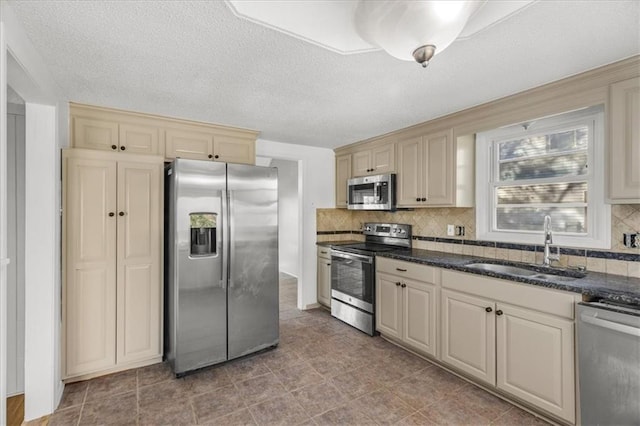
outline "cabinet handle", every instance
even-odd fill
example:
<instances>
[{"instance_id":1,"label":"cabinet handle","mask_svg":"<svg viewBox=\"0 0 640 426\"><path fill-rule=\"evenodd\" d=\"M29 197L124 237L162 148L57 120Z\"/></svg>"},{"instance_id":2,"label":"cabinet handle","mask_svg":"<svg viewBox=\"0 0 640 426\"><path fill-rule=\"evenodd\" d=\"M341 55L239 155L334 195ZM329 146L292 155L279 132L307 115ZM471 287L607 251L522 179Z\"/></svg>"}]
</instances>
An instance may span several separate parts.
<instances>
[{"instance_id":1,"label":"cabinet handle","mask_svg":"<svg viewBox=\"0 0 640 426\"><path fill-rule=\"evenodd\" d=\"M113 150L117 150L117 146L116 145L112 145L111 147Z\"/></svg>"},{"instance_id":2,"label":"cabinet handle","mask_svg":"<svg viewBox=\"0 0 640 426\"><path fill-rule=\"evenodd\" d=\"M503 311L501 310L497 310L496 313L496 315L501 316L499 315L503 315Z\"/></svg>"},{"instance_id":3,"label":"cabinet handle","mask_svg":"<svg viewBox=\"0 0 640 426\"><path fill-rule=\"evenodd\" d=\"M110 217L114 217L115 215L115 213L113 212L109 212L108 215Z\"/></svg>"},{"instance_id":4,"label":"cabinet handle","mask_svg":"<svg viewBox=\"0 0 640 426\"><path fill-rule=\"evenodd\" d=\"M126 147L124 146L122 146L120 147L121 151L125 151Z\"/></svg>"},{"instance_id":5,"label":"cabinet handle","mask_svg":"<svg viewBox=\"0 0 640 426\"><path fill-rule=\"evenodd\" d=\"M209 159L213 158L213 156L214 155L210 154L208 156Z\"/></svg>"},{"instance_id":6,"label":"cabinet handle","mask_svg":"<svg viewBox=\"0 0 640 426\"><path fill-rule=\"evenodd\" d=\"M488 314L489 313L493 311L491 307L486 307L485 310Z\"/></svg>"},{"instance_id":7,"label":"cabinet handle","mask_svg":"<svg viewBox=\"0 0 640 426\"><path fill-rule=\"evenodd\" d=\"M122 211L118 213L120 215L118 216L122 216L121 217L125 215L126 214Z\"/></svg>"},{"instance_id":8,"label":"cabinet handle","mask_svg":"<svg viewBox=\"0 0 640 426\"><path fill-rule=\"evenodd\" d=\"M400 268L396 268L397 271L402 272L407 272L407 270L405 269Z\"/></svg>"},{"instance_id":9,"label":"cabinet handle","mask_svg":"<svg viewBox=\"0 0 640 426\"><path fill-rule=\"evenodd\" d=\"M407 285L404 283L402 283L401 286L403 288L405 288Z\"/></svg>"},{"instance_id":10,"label":"cabinet handle","mask_svg":"<svg viewBox=\"0 0 640 426\"><path fill-rule=\"evenodd\" d=\"M321 254L327 254L327 252L325 251L321 251Z\"/></svg>"},{"instance_id":11,"label":"cabinet handle","mask_svg":"<svg viewBox=\"0 0 640 426\"><path fill-rule=\"evenodd\" d=\"M218 159L219 157L219 155L214 155L214 159Z\"/></svg>"},{"instance_id":12,"label":"cabinet handle","mask_svg":"<svg viewBox=\"0 0 640 426\"><path fill-rule=\"evenodd\" d=\"M400 286L401 284L401 282L396 282L395 284L396 286Z\"/></svg>"}]
</instances>

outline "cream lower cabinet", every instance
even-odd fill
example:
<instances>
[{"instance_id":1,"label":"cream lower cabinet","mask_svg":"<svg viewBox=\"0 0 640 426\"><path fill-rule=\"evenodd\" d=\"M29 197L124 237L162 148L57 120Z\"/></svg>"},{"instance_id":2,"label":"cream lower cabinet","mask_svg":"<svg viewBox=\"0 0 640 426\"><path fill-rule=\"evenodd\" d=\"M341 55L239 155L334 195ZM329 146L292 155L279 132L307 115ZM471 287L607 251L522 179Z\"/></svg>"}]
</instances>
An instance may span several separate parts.
<instances>
[{"instance_id":1,"label":"cream lower cabinet","mask_svg":"<svg viewBox=\"0 0 640 426\"><path fill-rule=\"evenodd\" d=\"M437 300L438 290L435 284L437 280L437 268L382 258L377 258L376 287L376 329L385 336L393 338L421 353L436 356L437 346Z\"/></svg>"},{"instance_id":2,"label":"cream lower cabinet","mask_svg":"<svg viewBox=\"0 0 640 426\"><path fill-rule=\"evenodd\" d=\"M64 151L64 217L65 281L63 287L64 378L74 378L120 370L132 366L159 361L162 355L162 276L161 272L162 216L162 157L128 155L123 162L118 154L73 149Z\"/></svg>"},{"instance_id":3,"label":"cream lower cabinet","mask_svg":"<svg viewBox=\"0 0 640 426\"><path fill-rule=\"evenodd\" d=\"M575 423L575 410L574 333L573 310L576 299L571 295L514 283L445 270L443 274L441 334L442 338L442 361L483 382L520 399L566 421Z\"/></svg>"},{"instance_id":4,"label":"cream lower cabinet","mask_svg":"<svg viewBox=\"0 0 640 426\"><path fill-rule=\"evenodd\" d=\"M319 303L327 307L331 308L331 263L330 248L320 246L322 247L318 247L317 266L317 299Z\"/></svg>"}]
</instances>

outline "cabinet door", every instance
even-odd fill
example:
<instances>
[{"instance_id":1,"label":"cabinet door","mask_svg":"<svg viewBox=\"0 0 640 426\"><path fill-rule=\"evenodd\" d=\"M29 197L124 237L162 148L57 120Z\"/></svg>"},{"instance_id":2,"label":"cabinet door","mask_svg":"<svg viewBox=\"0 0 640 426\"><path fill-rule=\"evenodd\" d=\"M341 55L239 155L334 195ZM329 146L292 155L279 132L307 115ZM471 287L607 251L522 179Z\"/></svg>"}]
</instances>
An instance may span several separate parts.
<instances>
[{"instance_id":1,"label":"cabinet door","mask_svg":"<svg viewBox=\"0 0 640 426\"><path fill-rule=\"evenodd\" d=\"M376 280L376 330L384 334L401 340L402 337L402 288L397 284L401 279L390 275L379 273Z\"/></svg>"},{"instance_id":2,"label":"cabinet door","mask_svg":"<svg viewBox=\"0 0 640 426\"><path fill-rule=\"evenodd\" d=\"M66 377L88 373L112 367L116 362L116 198L116 162L110 161L70 158L66 164L65 199L66 265L64 291L65 312L64 323L66 350L65 357Z\"/></svg>"},{"instance_id":3,"label":"cabinet door","mask_svg":"<svg viewBox=\"0 0 640 426\"><path fill-rule=\"evenodd\" d=\"M634 78L611 85L610 122L611 139L609 145L609 198L614 202L640 203L640 167L638 163L640 156L640 110L640 78Z\"/></svg>"},{"instance_id":4,"label":"cabinet door","mask_svg":"<svg viewBox=\"0 0 640 426\"><path fill-rule=\"evenodd\" d=\"M495 307L492 301L469 295L442 289L442 361L460 369L484 382L495 386ZM490 308L491 312L486 311Z\"/></svg>"},{"instance_id":5,"label":"cabinet door","mask_svg":"<svg viewBox=\"0 0 640 426\"><path fill-rule=\"evenodd\" d=\"M318 302L328 307L332 306L331 305L331 261L325 258L318 256L317 260L318 264L317 268L317 296Z\"/></svg>"},{"instance_id":6,"label":"cabinet door","mask_svg":"<svg viewBox=\"0 0 640 426\"><path fill-rule=\"evenodd\" d=\"M573 322L499 303L496 318L497 333L496 337L497 357L497 387L510 393L572 423L575 419L574 358L574 337Z\"/></svg>"},{"instance_id":7,"label":"cabinet door","mask_svg":"<svg viewBox=\"0 0 640 426\"><path fill-rule=\"evenodd\" d=\"M119 143L118 122L108 121L76 117L72 119L74 124L73 131L73 146L77 148L95 149L99 150L116 151L119 147Z\"/></svg>"},{"instance_id":8,"label":"cabinet door","mask_svg":"<svg viewBox=\"0 0 640 426\"><path fill-rule=\"evenodd\" d=\"M117 234L118 238L117 275L117 363L125 363L162 355L161 346L161 298L160 251L162 230L161 225L161 166L158 164L118 162L118 221Z\"/></svg>"},{"instance_id":9,"label":"cabinet door","mask_svg":"<svg viewBox=\"0 0 640 426\"><path fill-rule=\"evenodd\" d=\"M453 178L454 152L451 131L448 132L425 136L423 139L424 147L424 157L423 164L425 164L424 177L424 193L423 197L426 197L425 205L450 205L454 204Z\"/></svg>"},{"instance_id":10,"label":"cabinet door","mask_svg":"<svg viewBox=\"0 0 640 426\"><path fill-rule=\"evenodd\" d=\"M215 161L234 163L255 164L255 140L237 138L226 136L214 136L213 153L213 157Z\"/></svg>"},{"instance_id":11,"label":"cabinet door","mask_svg":"<svg viewBox=\"0 0 640 426\"><path fill-rule=\"evenodd\" d=\"M336 159L336 207L347 207L348 200L347 197L347 180L352 177L351 172L352 157L350 153L345 155L337 156Z\"/></svg>"},{"instance_id":12,"label":"cabinet door","mask_svg":"<svg viewBox=\"0 0 640 426\"><path fill-rule=\"evenodd\" d=\"M208 133L184 130L172 129L166 129L166 141L165 154L167 158L209 159L213 157L213 135Z\"/></svg>"},{"instance_id":13,"label":"cabinet door","mask_svg":"<svg viewBox=\"0 0 640 426\"><path fill-rule=\"evenodd\" d=\"M371 168L373 169L370 174L386 174L395 172L395 143L389 143L389 144L373 148L371 151Z\"/></svg>"},{"instance_id":14,"label":"cabinet door","mask_svg":"<svg viewBox=\"0 0 640 426\"><path fill-rule=\"evenodd\" d=\"M119 125L119 140L120 150L128 153L132 153L154 155L161 155L164 151L164 146L161 147L160 128L135 124L123 123Z\"/></svg>"},{"instance_id":15,"label":"cabinet door","mask_svg":"<svg viewBox=\"0 0 640 426\"><path fill-rule=\"evenodd\" d=\"M423 352L436 357L436 310L437 290L435 286L412 280L402 280L406 287L402 288L403 308L403 339L406 343Z\"/></svg>"},{"instance_id":16,"label":"cabinet door","mask_svg":"<svg viewBox=\"0 0 640 426\"><path fill-rule=\"evenodd\" d=\"M371 150L364 150L353 154L353 176L364 176L372 174L372 165Z\"/></svg>"},{"instance_id":17,"label":"cabinet door","mask_svg":"<svg viewBox=\"0 0 640 426\"><path fill-rule=\"evenodd\" d=\"M398 152L397 199L397 205L403 207L418 206L422 205L421 198L427 196L423 194L423 153L422 137L419 136L414 138L405 140L398 142L397 148Z\"/></svg>"}]
</instances>

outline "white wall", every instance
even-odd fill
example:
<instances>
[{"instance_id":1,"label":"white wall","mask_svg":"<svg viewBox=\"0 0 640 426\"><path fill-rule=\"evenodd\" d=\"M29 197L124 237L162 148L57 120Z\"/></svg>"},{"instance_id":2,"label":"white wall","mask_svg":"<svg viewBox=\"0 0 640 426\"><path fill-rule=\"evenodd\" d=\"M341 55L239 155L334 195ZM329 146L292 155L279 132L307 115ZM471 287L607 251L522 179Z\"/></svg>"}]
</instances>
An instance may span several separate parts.
<instances>
[{"instance_id":1,"label":"white wall","mask_svg":"<svg viewBox=\"0 0 640 426\"><path fill-rule=\"evenodd\" d=\"M26 102L25 155L25 333L25 420L31 420L52 413L58 404L63 390L60 368L60 221L59 216L60 198L60 140L66 140L67 130L67 114L65 105L58 98L59 90L42 59L34 48L7 2L0 1L0 166L0 260L6 256L6 168L2 164L6 159L6 87L8 82ZM4 398L6 394L5 371L6 366L5 327L6 306L4 272L2 271L0 286L0 311L3 316L0 327L0 405L0 424L5 422Z\"/></svg>"},{"instance_id":2,"label":"white wall","mask_svg":"<svg viewBox=\"0 0 640 426\"><path fill-rule=\"evenodd\" d=\"M283 143L259 139L256 148L256 155L278 159L297 160L299 165L299 203L298 210L301 220L298 225L299 233L299 250L298 259L301 266L298 275L298 309L306 309L317 305L316 278L316 208L332 208L335 203L334 189L335 171L334 152L330 149L310 147Z\"/></svg>"},{"instance_id":3,"label":"white wall","mask_svg":"<svg viewBox=\"0 0 640 426\"><path fill-rule=\"evenodd\" d=\"M298 211L299 200L298 199L298 161L284 160L276 159L271 162L271 166L278 168L278 181L279 241L279 270L286 273L297 277L299 268L298 261L299 218Z\"/></svg>"}]
</instances>

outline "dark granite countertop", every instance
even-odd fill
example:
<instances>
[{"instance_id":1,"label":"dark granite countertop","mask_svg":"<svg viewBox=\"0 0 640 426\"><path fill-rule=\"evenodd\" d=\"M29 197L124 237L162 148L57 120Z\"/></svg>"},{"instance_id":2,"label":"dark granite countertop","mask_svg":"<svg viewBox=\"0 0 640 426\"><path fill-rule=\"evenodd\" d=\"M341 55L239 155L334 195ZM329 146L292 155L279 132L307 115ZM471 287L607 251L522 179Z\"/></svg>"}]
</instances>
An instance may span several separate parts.
<instances>
[{"instance_id":1,"label":"dark granite countertop","mask_svg":"<svg viewBox=\"0 0 640 426\"><path fill-rule=\"evenodd\" d=\"M586 271L585 276L568 281L564 280L562 276L557 279L552 278L546 279L514 275L470 268L465 265L476 262L512 265L523 265L531 269L531 265L519 264L515 262L504 261L473 256L425 250L415 248L381 253L376 256L406 261L469 273L560 290L579 293L590 299L603 299L621 303L636 305L640 306L640 279L615 275ZM338 241L318 242L317 245L331 246L357 242ZM541 272L546 272L543 266L537 265L535 269Z\"/></svg>"}]
</instances>

